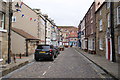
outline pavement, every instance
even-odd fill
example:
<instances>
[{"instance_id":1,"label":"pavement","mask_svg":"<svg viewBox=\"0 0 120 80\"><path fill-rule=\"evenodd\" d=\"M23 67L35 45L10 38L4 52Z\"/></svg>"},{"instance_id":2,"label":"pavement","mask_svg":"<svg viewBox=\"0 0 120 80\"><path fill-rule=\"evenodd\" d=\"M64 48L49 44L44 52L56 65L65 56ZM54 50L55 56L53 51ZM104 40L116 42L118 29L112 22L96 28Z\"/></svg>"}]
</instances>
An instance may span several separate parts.
<instances>
[{"instance_id":1,"label":"pavement","mask_svg":"<svg viewBox=\"0 0 120 80\"><path fill-rule=\"evenodd\" d=\"M90 54L84 51L79 48L75 48L75 49L88 59L92 62L103 70L108 74L114 78L119 79L120 79L120 76L119 71L120 69L119 70L120 65L120 63L118 62L113 62L109 61L103 56L98 55L94 54Z\"/></svg>"},{"instance_id":2,"label":"pavement","mask_svg":"<svg viewBox=\"0 0 120 80\"><path fill-rule=\"evenodd\" d=\"M16 57L16 63L12 60L10 64L0 65L0 77L4 76L17 69L20 68L25 65L33 61L34 59L33 60L33 55L34 54L30 55L27 57L23 57L22 55L21 59L18 57Z\"/></svg>"}]
</instances>

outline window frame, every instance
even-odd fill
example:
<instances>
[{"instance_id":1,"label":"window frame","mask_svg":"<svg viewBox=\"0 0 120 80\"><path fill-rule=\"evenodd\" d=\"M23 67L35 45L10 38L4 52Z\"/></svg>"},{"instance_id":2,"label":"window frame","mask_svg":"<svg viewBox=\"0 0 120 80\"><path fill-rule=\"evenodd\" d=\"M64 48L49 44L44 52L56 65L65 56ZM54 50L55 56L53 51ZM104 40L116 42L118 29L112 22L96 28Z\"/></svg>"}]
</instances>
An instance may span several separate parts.
<instances>
[{"instance_id":1,"label":"window frame","mask_svg":"<svg viewBox=\"0 0 120 80\"><path fill-rule=\"evenodd\" d=\"M1 22L0 27L1 25L0 29L3 29L1 30L5 29L5 13L4 12L0 12L1 16L2 14L0 21Z\"/></svg>"},{"instance_id":2,"label":"window frame","mask_svg":"<svg viewBox=\"0 0 120 80\"><path fill-rule=\"evenodd\" d=\"M100 10L99 13L99 15L102 15L102 10Z\"/></svg>"},{"instance_id":3,"label":"window frame","mask_svg":"<svg viewBox=\"0 0 120 80\"><path fill-rule=\"evenodd\" d=\"M107 16L107 27L110 28L110 13L108 13Z\"/></svg>"},{"instance_id":4,"label":"window frame","mask_svg":"<svg viewBox=\"0 0 120 80\"><path fill-rule=\"evenodd\" d=\"M107 2L107 9L111 8L110 7L110 2Z\"/></svg>"},{"instance_id":5,"label":"window frame","mask_svg":"<svg viewBox=\"0 0 120 80\"><path fill-rule=\"evenodd\" d=\"M118 54L120 54L120 36L118 36Z\"/></svg>"},{"instance_id":6,"label":"window frame","mask_svg":"<svg viewBox=\"0 0 120 80\"><path fill-rule=\"evenodd\" d=\"M119 11L118 9L120 9L120 5L119 7L118 5L117 10L117 24L120 24L120 15L119 17L120 11L119 13L120 10Z\"/></svg>"},{"instance_id":7,"label":"window frame","mask_svg":"<svg viewBox=\"0 0 120 80\"><path fill-rule=\"evenodd\" d=\"M16 18L17 20L16 16L12 16L12 22L14 23L17 21ZM15 20L14 21L14 19L15 19Z\"/></svg>"},{"instance_id":8,"label":"window frame","mask_svg":"<svg viewBox=\"0 0 120 80\"><path fill-rule=\"evenodd\" d=\"M99 21L99 31L102 31L103 29L103 22L101 18Z\"/></svg>"},{"instance_id":9,"label":"window frame","mask_svg":"<svg viewBox=\"0 0 120 80\"><path fill-rule=\"evenodd\" d=\"M103 50L103 41L101 37L99 40L99 49L102 50Z\"/></svg>"}]
</instances>

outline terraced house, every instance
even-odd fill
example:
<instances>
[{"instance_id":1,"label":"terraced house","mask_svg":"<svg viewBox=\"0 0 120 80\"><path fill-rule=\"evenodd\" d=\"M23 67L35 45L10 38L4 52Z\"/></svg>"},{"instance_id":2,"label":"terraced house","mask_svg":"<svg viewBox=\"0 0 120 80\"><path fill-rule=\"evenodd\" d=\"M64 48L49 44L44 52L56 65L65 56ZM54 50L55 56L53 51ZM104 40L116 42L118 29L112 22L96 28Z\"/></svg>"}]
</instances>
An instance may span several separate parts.
<instances>
[{"instance_id":1,"label":"terraced house","mask_svg":"<svg viewBox=\"0 0 120 80\"><path fill-rule=\"evenodd\" d=\"M34 53L35 47L36 49L37 44L39 44L41 40L41 37L39 37L43 34L40 35L40 28L43 27L44 23L41 27L41 18L38 14L38 13L22 2L20 1L16 2L18 1L14 1L12 5L13 5L13 9L14 13L13 11L12 24L11 40L11 42L12 46L11 44L12 53L16 55L22 54L27 56L33 53ZM42 35L44 36L44 34ZM44 39L46 38L42 38ZM43 31L44 33L44 30Z\"/></svg>"},{"instance_id":2,"label":"terraced house","mask_svg":"<svg viewBox=\"0 0 120 80\"><path fill-rule=\"evenodd\" d=\"M118 58L117 61L119 58L119 41L120 43L119 38L119 15L120 9L119 11L120 1L116 1L118 2L103 2L102 4L98 4L95 6L100 5L100 6L96 11L96 28L97 26L96 33L96 46L97 52L99 55L103 55L107 57L105 58L111 61L116 61L116 58Z\"/></svg>"},{"instance_id":3,"label":"terraced house","mask_svg":"<svg viewBox=\"0 0 120 80\"><path fill-rule=\"evenodd\" d=\"M120 1L118 2L114 2L114 8L113 6L114 10L114 30L115 34L114 32L115 38L115 51L117 58L117 60L120 60Z\"/></svg>"},{"instance_id":4,"label":"terraced house","mask_svg":"<svg viewBox=\"0 0 120 80\"><path fill-rule=\"evenodd\" d=\"M95 44L96 42L95 43L96 39L96 32L95 19L95 3L94 1L86 14L85 19L86 24L85 22L86 28L86 36L88 45L87 48L89 52L90 53L95 54L96 52Z\"/></svg>"},{"instance_id":5,"label":"terraced house","mask_svg":"<svg viewBox=\"0 0 120 80\"><path fill-rule=\"evenodd\" d=\"M4 64L7 60L8 48L8 36L9 22L9 9L8 5L9 7L8 3L4 2L5 1L0 0L0 63L2 61Z\"/></svg>"},{"instance_id":6,"label":"terraced house","mask_svg":"<svg viewBox=\"0 0 120 80\"><path fill-rule=\"evenodd\" d=\"M88 11L85 15L83 19L83 21L82 19L79 25L79 34L81 43L81 47L82 49L87 51L88 49L89 53L96 53L98 55L105 56L105 58L109 60L110 61L111 61L115 62L117 59L117 62L120 58L120 33L119 35L120 27L119 29L120 23L119 24L120 20L120 1L118 0L115 2L109 2L109 0L95 0L95 2L93 2L93 3L90 7Z\"/></svg>"},{"instance_id":7,"label":"terraced house","mask_svg":"<svg viewBox=\"0 0 120 80\"><path fill-rule=\"evenodd\" d=\"M58 28L60 32L60 41L59 45L70 46L70 45L77 46L77 44L78 38L77 40L78 36L78 33L77 35L78 28L77 28L73 26L58 26Z\"/></svg>"}]
</instances>

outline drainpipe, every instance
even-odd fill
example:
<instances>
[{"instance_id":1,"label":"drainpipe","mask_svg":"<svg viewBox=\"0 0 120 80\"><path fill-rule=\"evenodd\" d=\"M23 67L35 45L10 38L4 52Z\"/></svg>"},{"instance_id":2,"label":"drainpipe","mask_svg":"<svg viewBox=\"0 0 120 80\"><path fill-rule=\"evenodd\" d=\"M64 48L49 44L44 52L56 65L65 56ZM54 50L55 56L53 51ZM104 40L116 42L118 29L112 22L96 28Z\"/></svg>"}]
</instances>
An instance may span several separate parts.
<instances>
[{"instance_id":1,"label":"drainpipe","mask_svg":"<svg viewBox=\"0 0 120 80\"><path fill-rule=\"evenodd\" d=\"M46 36L47 32L46 27L47 29L47 22L45 17L45 46L46 44Z\"/></svg>"},{"instance_id":2,"label":"drainpipe","mask_svg":"<svg viewBox=\"0 0 120 80\"><path fill-rule=\"evenodd\" d=\"M28 57L28 40L26 38L26 57Z\"/></svg>"},{"instance_id":3,"label":"drainpipe","mask_svg":"<svg viewBox=\"0 0 120 80\"><path fill-rule=\"evenodd\" d=\"M7 61L9 65L11 61L11 53L10 55L11 47L11 31L12 19L12 0L9 0L9 23L8 36L8 61Z\"/></svg>"},{"instance_id":4,"label":"drainpipe","mask_svg":"<svg viewBox=\"0 0 120 80\"><path fill-rule=\"evenodd\" d=\"M112 62L116 62L115 47L115 45L114 40L115 42L114 37L114 2L110 2L110 24L111 22L110 26L111 30L111 34L112 46Z\"/></svg>"}]
</instances>

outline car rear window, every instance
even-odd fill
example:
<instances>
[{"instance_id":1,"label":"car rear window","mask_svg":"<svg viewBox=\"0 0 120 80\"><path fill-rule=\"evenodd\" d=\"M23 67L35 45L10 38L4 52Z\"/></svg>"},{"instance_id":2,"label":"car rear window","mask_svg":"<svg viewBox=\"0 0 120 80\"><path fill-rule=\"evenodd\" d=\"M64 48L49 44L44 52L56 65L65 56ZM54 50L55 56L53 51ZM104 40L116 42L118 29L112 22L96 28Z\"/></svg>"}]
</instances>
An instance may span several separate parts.
<instances>
[{"instance_id":1,"label":"car rear window","mask_svg":"<svg viewBox=\"0 0 120 80\"><path fill-rule=\"evenodd\" d=\"M37 49L50 49L50 46L38 46Z\"/></svg>"}]
</instances>

